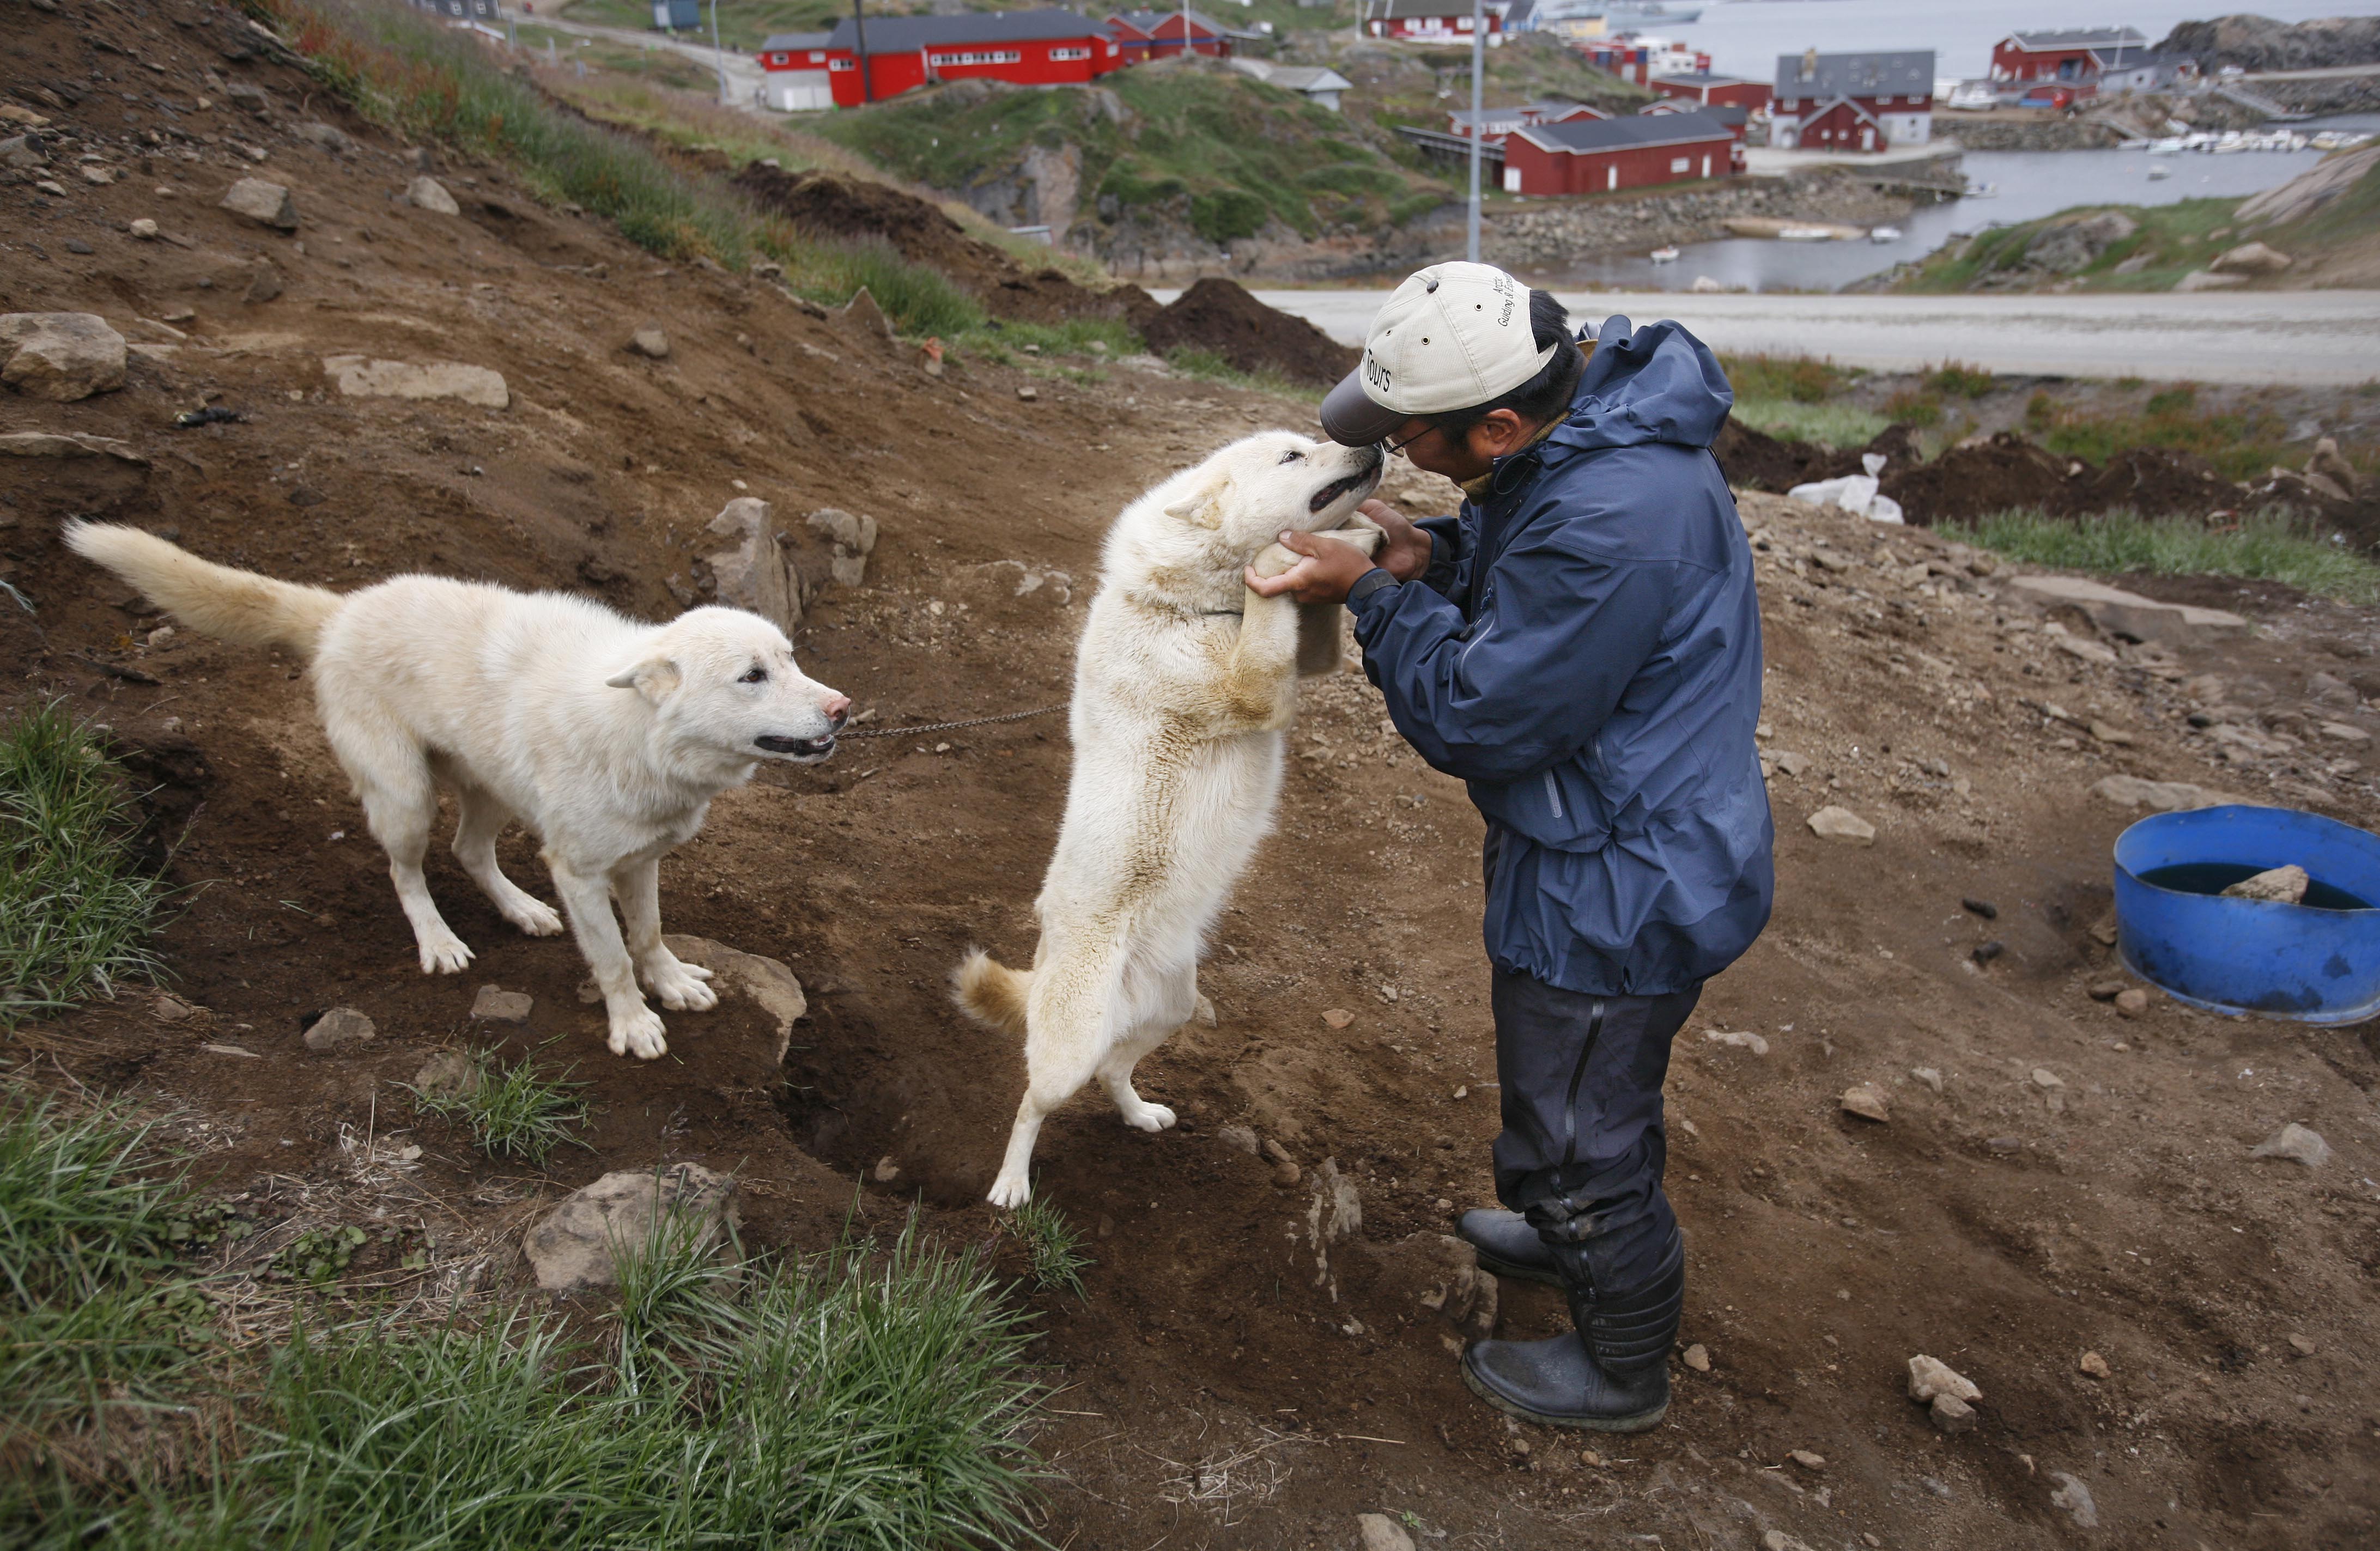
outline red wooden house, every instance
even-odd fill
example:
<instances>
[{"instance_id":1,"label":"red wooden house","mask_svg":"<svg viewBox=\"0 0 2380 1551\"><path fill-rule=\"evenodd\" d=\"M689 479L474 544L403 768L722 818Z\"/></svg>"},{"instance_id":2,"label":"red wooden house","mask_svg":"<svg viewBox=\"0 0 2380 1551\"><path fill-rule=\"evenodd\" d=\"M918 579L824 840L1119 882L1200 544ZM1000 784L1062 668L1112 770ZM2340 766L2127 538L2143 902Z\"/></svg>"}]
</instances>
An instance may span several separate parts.
<instances>
[{"instance_id":1,"label":"red wooden house","mask_svg":"<svg viewBox=\"0 0 2380 1551\"><path fill-rule=\"evenodd\" d=\"M1740 144L1744 140L1750 115L1743 107L1723 103L1699 105L1684 99L1662 98L1639 109L1640 115L1660 115L1694 113L1707 116L1727 128L1731 138Z\"/></svg>"},{"instance_id":2,"label":"red wooden house","mask_svg":"<svg viewBox=\"0 0 2380 1551\"><path fill-rule=\"evenodd\" d=\"M1473 7L1466 0L1365 0L1362 29L1367 37L1422 42L1471 42L1474 26ZM1490 44L1500 43L1503 21L1500 6L1485 6L1486 38Z\"/></svg>"},{"instance_id":3,"label":"red wooden house","mask_svg":"<svg viewBox=\"0 0 2380 1551\"><path fill-rule=\"evenodd\" d=\"M1706 106L1734 106L1750 112L1767 106L1774 93L1767 83L1702 72L1689 74L1650 77L1645 83L1650 89L1666 96Z\"/></svg>"},{"instance_id":4,"label":"red wooden house","mask_svg":"<svg viewBox=\"0 0 2380 1551\"><path fill-rule=\"evenodd\" d=\"M1504 191L1527 196L1578 195L1729 176L1736 168L1737 148L1727 127L1701 111L1688 111L1528 127L1516 129L1504 140Z\"/></svg>"},{"instance_id":5,"label":"red wooden house","mask_svg":"<svg viewBox=\"0 0 2380 1551\"><path fill-rule=\"evenodd\" d=\"M1483 145L1500 145L1514 129L1543 124L1609 118L1611 114L1585 103L1565 101L1543 101L1518 106L1482 109L1477 118ZM1449 111L1449 133L1467 139L1473 132L1474 116L1468 110Z\"/></svg>"},{"instance_id":6,"label":"red wooden house","mask_svg":"<svg viewBox=\"0 0 2380 1551\"><path fill-rule=\"evenodd\" d=\"M1184 12L1179 8L1168 11L1143 9L1109 15L1106 25L1127 64L1139 64L1154 58L1175 56L1184 52ZM1216 57L1230 57L1236 42L1249 40L1257 34L1231 29L1194 10L1187 11L1187 33L1192 52Z\"/></svg>"},{"instance_id":7,"label":"red wooden house","mask_svg":"<svg viewBox=\"0 0 2380 1551\"><path fill-rule=\"evenodd\" d=\"M941 81L976 78L1039 86L1087 83L1123 66L1121 47L1104 26L1068 10L1045 9L1008 13L868 18L865 22L866 69L861 68L861 31L853 18L841 20L822 51L835 106L848 108Z\"/></svg>"},{"instance_id":8,"label":"red wooden house","mask_svg":"<svg viewBox=\"0 0 2380 1551\"><path fill-rule=\"evenodd\" d=\"M1824 55L1814 51L1779 56L1769 134L1772 148L1875 153L1891 147L1922 144L1931 139L1935 54L1931 50Z\"/></svg>"},{"instance_id":9,"label":"red wooden house","mask_svg":"<svg viewBox=\"0 0 2380 1551\"><path fill-rule=\"evenodd\" d=\"M2009 82L2053 81L2093 86L2109 68L2132 64L2147 52L2147 38L2130 27L2010 32L1993 48L1991 79Z\"/></svg>"}]
</instances>

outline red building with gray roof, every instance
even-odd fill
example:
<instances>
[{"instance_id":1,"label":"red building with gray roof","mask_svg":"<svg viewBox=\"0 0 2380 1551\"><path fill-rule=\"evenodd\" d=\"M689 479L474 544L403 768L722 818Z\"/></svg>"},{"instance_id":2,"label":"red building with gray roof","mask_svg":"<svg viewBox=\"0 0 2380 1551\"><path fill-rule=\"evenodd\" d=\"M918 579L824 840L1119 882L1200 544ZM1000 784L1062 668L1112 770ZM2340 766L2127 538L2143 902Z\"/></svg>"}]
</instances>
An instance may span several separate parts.
<instances>
[{"instance_id":1,"label":"red building with gray roof","mask_svg":"<svg viewBox=\"0 0 2380 1551\"><path fill-rule=\"evenodd\" d=\"M1736 170L1737 148L1728 127L1702 111L1689 111L1516 127L1504 140L1504 192L1529 196L1579 195L1726 176Z\"/></svg>"},{"instance_id":2,"label":"red building with gray roof","mask_svg":"<svg viewBox=\"0 0 2380 1551\"><path fill-rule=\"evenodd\" d=\"M1086 84L1123 66L1122 49L1104 25L1074 12L1053 8L1032 11L945 16L875 17L865 18L865 72L860 66L862 33L854 18L841 19L823 50L801 50L802 68L815 68L807 56L822 54L835 106L846 108L886 99L926 85L964 79L992 79L1021 85ZM771 70L787 67L774 65L764 53L763 66Z\"/></svg>"}]
</instances>

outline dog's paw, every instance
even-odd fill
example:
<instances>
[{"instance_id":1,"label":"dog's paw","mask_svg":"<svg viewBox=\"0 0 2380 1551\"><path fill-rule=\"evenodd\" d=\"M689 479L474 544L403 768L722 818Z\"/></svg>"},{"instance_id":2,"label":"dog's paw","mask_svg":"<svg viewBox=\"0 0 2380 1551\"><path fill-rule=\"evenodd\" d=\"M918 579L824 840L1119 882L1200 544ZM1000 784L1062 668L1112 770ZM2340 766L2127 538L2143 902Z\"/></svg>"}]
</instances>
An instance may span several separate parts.
<instances>
[{"instance_id":1,"label":"dog's paw","mask_svg":"<svg viewBox=\"0 0 2380 1551\"><path fill-rule=\"evenodd\" d=\"M666 1008L674 1010L707 1011L717 1006L718 995L706 982L711 972L667 956L648 966L645 977L648 986Z\"/></svg>"},{"instance_id":2,"label":"dog's paw","mask_svg":"<svg viewBox=\"0 0 2380 1551\"><path fill-rule=\"evenodd\" d=\"M650 1060L666 1054L665 1026L662 1019L649 1008L639 1006L628 1014L613 1013L610 1023L608 1045L613 1054Z\"/></svg>"},{"instance_id":3,"label":"dog's paw","mask_svg":"<svg viewBox=\"0 0 2380 1551\"><path fill-rule=\"evenodd\" d=\"M1013 1175L1002 1173L996 1181L987 1198L991 1205L1003 1210L1013 1209L1023 1206L1029 1201L1031 1195L1030 1180L1022 1174Z\"/></svg>"},{"instance_id":4,"label":"dog's paw","mask_svg":"<svg viewBox=\"0 0 2380 1551\"><path fill-rule=\"evenodd\" d=\"M1252 563L1252 567L1259 577L1271 578L1283 575L1306 558L1276 542L1269 545L1258 552Z\"/></svg>"},{"instance_id":5,"label":"dog's paw","mask_svg":"<svg viewBox=\"0 0 2380 1551\"><path fill-rule=\"evenodd\" d=\"M421 969L426 974L455 974L466 968L474 957L473 951L458 939L449 933L440 939L419 940L418 944Z\"/></svg>"},{"instance_id":6,"label":"dog's paw","mask_svg":"<svg viewBox=\"0 0 2380 1551\"><path fill-rule=\"evenodd\" d=\"M527 899L503 910L507 920L526 935L542 937L557 935L565 930L565 923L561 915L552 908L534 899Z\"/></svg>"},{"instance_id":7,"label":"dog's paw","mask_svg":"<svg viewBox=\"0 0 2380 1551\"><path fill-rule=\"evenodd\" d=\"M1137 1101L1121 1109L1125 1124L1144 1131L1153 1133L1172 1127L1178 1118L1171 1108L1144 1101Z\"/></svg>"}]
</instances>

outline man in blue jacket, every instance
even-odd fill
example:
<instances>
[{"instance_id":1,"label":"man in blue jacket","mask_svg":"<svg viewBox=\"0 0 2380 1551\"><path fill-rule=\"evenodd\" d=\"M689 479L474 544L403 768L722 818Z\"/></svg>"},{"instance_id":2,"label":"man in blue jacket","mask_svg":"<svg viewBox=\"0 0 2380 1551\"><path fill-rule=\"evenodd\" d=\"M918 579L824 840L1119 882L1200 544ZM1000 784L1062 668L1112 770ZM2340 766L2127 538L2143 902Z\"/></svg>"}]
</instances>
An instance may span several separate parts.
<instances>
[{"instance_id":1,"label":"man in blue jacket","mask_svg":"<svg viewBox=\"0 0 2380 1551\"><path fill-rule=\"evenodd\" d=\"M1682 1241L1661 1184L1667 1149L1661 1096L1671 1041L1709 978L1742 954L1767 923L1773 892L1771 819L1754 741L1761 692L1761 636L1749 549L1711 445L1733 394L1710 351L1672 321L1636 330L1614 317L1593 343L1572 341L1560 303L1486 265L1444 263L1412 275L1374 320L1360 367L1323 402L1325 431L1350 446L1383 442L1464 488L1460 515L1411 524L1380 502L1364 508L1390 535L1377 562L1326 539L1282 535L1307 560L1255 589L1348 605L1366 661L1398 730L1434 768L1463 780L1487 822L1485 939L1491 962L1502 1129L1492 1151L1500 1210L1468 1211L1459 1229L1492 1270L1564 1288L1577 1332L1545 1340L1475 1342L1461 1359L1464 1382L1500 1412L1543 1424L1611 1431L1647 1429L1664 1415L1685 1278Z\"/></svg>"}]
</instances>

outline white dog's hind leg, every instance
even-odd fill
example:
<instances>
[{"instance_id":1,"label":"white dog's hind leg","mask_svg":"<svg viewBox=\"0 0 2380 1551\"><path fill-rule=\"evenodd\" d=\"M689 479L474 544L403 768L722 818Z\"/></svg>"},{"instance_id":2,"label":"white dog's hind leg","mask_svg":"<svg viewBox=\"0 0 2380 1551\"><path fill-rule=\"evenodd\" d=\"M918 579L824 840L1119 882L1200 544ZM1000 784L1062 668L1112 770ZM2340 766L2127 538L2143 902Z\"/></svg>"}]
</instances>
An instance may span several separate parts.
<instances>
[{"instance_id":1,"label":"white dog's hind leg","mask_svg":"<svg viewBox=\"0 0 2380 1551\"><path fill-rule=\"evenodd\" d=\"M658 903L658 859L628 863L614 871L612 880L625 923L628 953L646 984L668 1009L706 1011L717 1005L717 993L704 982L712 976L710 970L681 961L662 943Z\"/></svg>"},{"instance_id":2,"label":"white dog's hind leg","mask_svg":"<svg viewBox=\"0 0 2380 1551\"><path fill-rule=\"evenodd\" d=\"M427 888L422 863L437 811L436 787L420 750L398 733L375 733L353 721L334 723L326 717L326 730L344 765L354 778L370 831L388 854L392 881L415 937L423 973L450 974L465 969L474 955L443 919Z\"/></svg>"},{"instance_id":3,"label":"white dog's hind leg","mask_svg":"<svg viewBox=\"0 0 2380 1551\"><path fill-rule=\"evenodd\" d=\"M609 1019L608 1048L614 1053L650 1060L667 1053L663 1024L637 989L632 963L613 914L609 886L603 878L580 875L549 854L548 858L558 892L578 944L605 1001Z\"/></svg>"},{"instance_id":4,"label":"white dog's hind leg","mask_svg":"<svg viewBox=\"0 0 2380 1551\"><path fill-rule=\"evenodd\" d=\"M508 921L528 936L558 935L565 927L557 912L515 885L502 871L493 850L495 838L515 816L501 801L482 788L459 781L456 785L459 819L451 848L457 861Z\"/></svg>"},{"instance_id":5,"label":"white dog's hind leg","mask_svg":"<svg viewBox=\"0 0 2380 1551\"><path fill-rule=\"evenodd\" d=\"M1001 1169L988 1198L994 1206L1008 1209L1022 1205L1031 1197L1029 1166L1038 1133L1046 1117L1073 1097L1097 1072L1107 1042L1103 1009L1095 998L1082 997L1046 1007L1034 1018L1026 1041L1027 1081Z\"/></svg>"},{"instance_id":6,"label":"white dog's hind leg","mask_svg":"<svg viewBox=\"0 0 2380 1551\"><path fill-rule=\"evenodd\" d=\"M1116 1040L1099 1064L1098 1074L1128 1125L1151 1133L1172 1127L1178 1118L1171 1108L1142 1099L1131 1081L1135 1065L1196 1016L1198 1006L1206 1000L1196 991L1196 966L1184 972L1127 988L1123 1000L1135 1023Z\"/></svg>"}]
</instances>

